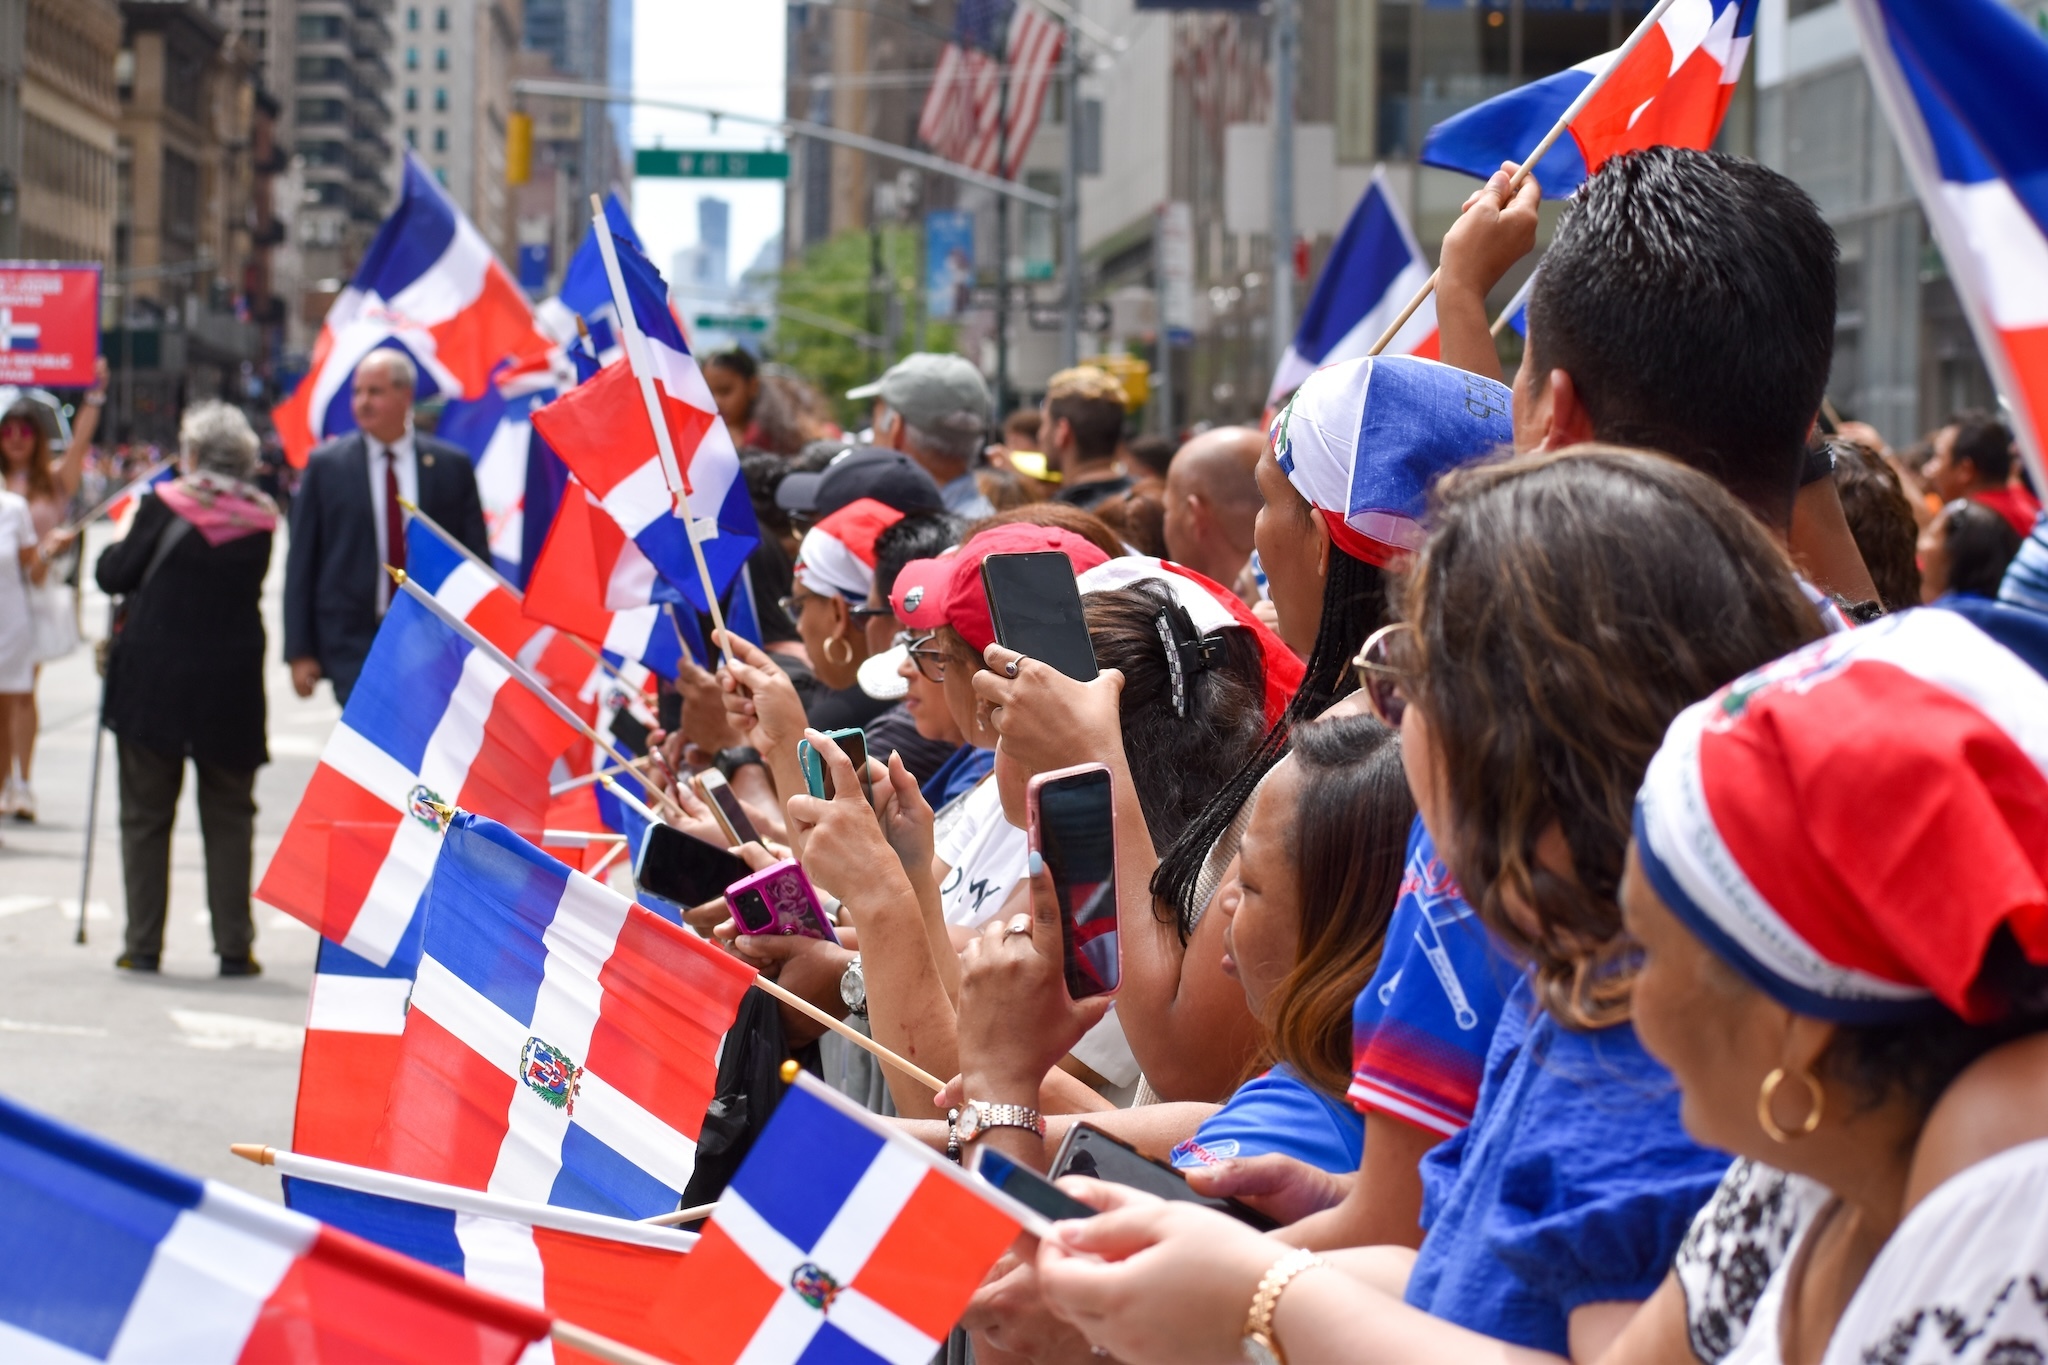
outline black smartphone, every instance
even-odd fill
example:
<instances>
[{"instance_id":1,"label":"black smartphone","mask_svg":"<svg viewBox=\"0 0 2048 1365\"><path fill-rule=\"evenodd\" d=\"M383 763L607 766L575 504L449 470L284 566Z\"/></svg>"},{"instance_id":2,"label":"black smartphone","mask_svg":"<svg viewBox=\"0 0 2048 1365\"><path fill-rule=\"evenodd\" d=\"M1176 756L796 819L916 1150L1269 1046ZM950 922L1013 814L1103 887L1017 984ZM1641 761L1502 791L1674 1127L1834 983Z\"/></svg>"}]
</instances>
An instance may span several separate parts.
<instances>
[{"instance_id":1,"label":"black smartphone","mask_svg":"<svg viewBox=\"0 0 2048 1365\"><path fill-rule=\"evenodd\" d=\"M647 753L650 730L624 707L620 707L611 717L610 732L614 745L630 757L639 758Z\"/></svg>"},{"instance_id":2,"label":"black smartphone","mask_svg":"<svg viewBox=\"0 0 2048 1365\"><path fill-rule=\"evenodd\" d=\"M1015 554L990 554L981 561L981 572L996 640L1007 648L1049 664L1070 677L1086 682L1097 677L1098 667L1086 625L1073 564L1063 551L1047 551Z\"/></svg>"},{"instance_id":3,"label":"black smartphone","mask_svg":"<svg viewBox=\"0 0 2048 1365\"><path fill-rule=\"evenodd\" d=\"M1139 1189L1162 1198L1195 1203L1223 1212L1261 1231L1271 1231L1280 1224L1235 1199L1201 1196L1189 1187L1183 1174L1168 1164L1149 1157L1098 1128L1077 1122L1068 1132L1056 1154L1050 1171L1053 1180L1066 1175L1084 1176Z\"/></svg>"},{"instance_id":4,"label":"black smartphone","mask_svg":"<svg viewBox=\"0 0 2048 1365\"><path fill-rule=\"evenodd\" d=\"M1060 909L1066 982L1070 996L1076 1000L1114 992L1120 984L1120 950L1115 853L1115 820L1111 773L1105 766L1096 762L1040 774L1028 781L1026 792L1028 841L1042 856L1055 884Z\"/></svg>"},{"instance_id":5,"label":"black smartphone","mask_svg":"<svg viewBox=\"0 0 2048 1365\"><path fill-rule=\"evenodd\" d=\"M683 699L679 690L665 681L658 684L657 705L657 721L662 729L672 735L682 728Z\"/></svg>"},{"instance_id":6,"label":"black smartphone","mask_svg":"<svg viewBox=\"0 0 2048 1365\"><path fill-rule=\"evenodd\" d=\"M755 874L739 856L664 824L649 825L634 867L635 885L641 890L687 908L720 898L728 887Z\"/></svg>"},{"instance_id":7,"label":"black smartphone","mask_svg":"<svg viewBox=\"0 0 2048 1365\"><path fill-rule=\"evenodd\" d=\"M1047 1178L995 1150L982 1146L974 1150L972 1168L979 1177L1035 1212L1052 1221L1090 1217L1096 1214L1096 1210L1060 1190Z\"/></svg>"}]
</instances>

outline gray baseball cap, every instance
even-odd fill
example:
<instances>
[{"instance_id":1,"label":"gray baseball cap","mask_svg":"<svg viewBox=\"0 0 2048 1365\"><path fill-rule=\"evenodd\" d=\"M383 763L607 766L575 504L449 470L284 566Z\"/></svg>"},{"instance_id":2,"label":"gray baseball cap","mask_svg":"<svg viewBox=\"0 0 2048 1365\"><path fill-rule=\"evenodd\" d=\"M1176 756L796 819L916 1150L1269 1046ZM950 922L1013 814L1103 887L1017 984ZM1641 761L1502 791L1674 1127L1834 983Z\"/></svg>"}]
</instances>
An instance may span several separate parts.
<instances>
[{"instance_id":1,"label":"gray baseball cap","mask_svg":"<svg viewBox=\"0 0 2048 1365\"><path fill-rule=\"evenodd\" d=\"M903 416L913 427L932 432L984 430L988 423L991 401L987 384L976 366L957 354L913 353L889 369L878 381L849 390L845 397L857 401L877 398Z\"/></svg>"}]
</instances>

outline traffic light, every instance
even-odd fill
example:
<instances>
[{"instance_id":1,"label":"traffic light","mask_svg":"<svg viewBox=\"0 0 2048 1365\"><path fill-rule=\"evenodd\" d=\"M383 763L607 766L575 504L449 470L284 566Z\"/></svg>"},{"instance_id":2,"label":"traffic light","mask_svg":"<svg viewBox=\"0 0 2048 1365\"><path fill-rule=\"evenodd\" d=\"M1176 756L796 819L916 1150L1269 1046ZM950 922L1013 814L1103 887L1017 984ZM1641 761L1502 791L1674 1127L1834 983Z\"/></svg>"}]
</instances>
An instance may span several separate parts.
<instances>
[{"instance_id":1,"label":"traffic light","mask_svg":"<svg viewBox=\"0 0 2048 1365\"><path fill-rule=\"evenodd\" d=\"M528 183L531 174L533 139L532 115L517 110L508 117L506 133L506 178L508 185L519 186Z\"/></svg>"}]
</instances>

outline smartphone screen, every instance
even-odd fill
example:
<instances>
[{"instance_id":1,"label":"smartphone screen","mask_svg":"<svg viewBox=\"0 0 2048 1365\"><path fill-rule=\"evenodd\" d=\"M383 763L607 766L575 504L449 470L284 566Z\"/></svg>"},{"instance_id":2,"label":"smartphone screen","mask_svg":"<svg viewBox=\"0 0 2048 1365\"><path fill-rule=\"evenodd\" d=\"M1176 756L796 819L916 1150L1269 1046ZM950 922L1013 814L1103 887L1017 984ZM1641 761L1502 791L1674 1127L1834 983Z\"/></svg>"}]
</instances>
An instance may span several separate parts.
<instances>
[{"instance_id":1,"label":"smartphone screen","mask_svg":"<svg viewBox=\"0 0 2048 1365\"><path fill-rule=\"evenodd\" d=\"M622 706L611 718L610 731L613 744L630 757L639 758L647 753L650 730Z\"/></svg>"},{"instance_id":2,"label":"smartphone screen","mask_svg":"<svg viewBox=\"0 0 2048 1365\"><path fill-rule=\"evenodd\" d=\"M1099 767L1044 779L1034 787L1036 844L1055 882L1061 913L1066 978L1070 996L1077 1000L1114 991L1120 982L1112 786L1109 770Z\"/></svg>"},{"instance_id":3,"label":"smartphone screen","mask_svg":"<svg viewBox=\"0 0 2048 1365\"><path fill-rule=\"evenodd\" d=\"M1029 1208L1052 1221L1095 1216L1096 1210L1060 1190L1045 1177L990 1148L978 1147L975 1152L975 1174Z\"/></svg>"},{"instance_id":4,"label":"smartphone screen","mask_svg":"<svg viewBox=\"0 0 2048 1365\"><path fill-rule=\"evenodd\" d=\"M732 843L759 842L760 836L739 799L722 773L713 768L697 774L693 780L699 792Z\"/></svg>"},{"instance_id":5,"label":"smartphone screen","mask_svg":"<svg viewBox=\"0 0 2048 1365\"><path fill-rule=\"evenodd\" d=\"M687 908L720 898L727 887L754 874L752 869L737 856L664 824L650 824L634 869L636 887Z\"/></svg>"},{"instance_id":6,"label":"smartphone screen","mask_svg":"<svg viewBox=\"0 0 2048 1365\"><path fill-rule=\"evenodd\" d=\"M981 569L996 640L1007 648L1049 664L1076 680L1089 681L1097 677L1097 664L1086 625L1072 561L1060 550L1019 554L991 554L983 559Z\"/></svg>"}]
</instances>

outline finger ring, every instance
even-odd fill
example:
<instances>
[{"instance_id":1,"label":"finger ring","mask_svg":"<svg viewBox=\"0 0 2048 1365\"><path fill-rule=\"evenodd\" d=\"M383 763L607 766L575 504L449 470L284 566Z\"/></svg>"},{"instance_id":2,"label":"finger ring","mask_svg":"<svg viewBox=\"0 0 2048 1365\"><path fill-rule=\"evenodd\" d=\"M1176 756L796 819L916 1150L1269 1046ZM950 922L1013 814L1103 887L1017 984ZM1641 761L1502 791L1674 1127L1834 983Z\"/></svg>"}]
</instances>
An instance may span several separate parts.
<instances>
[{"instance_id":1,"label":"finger ring","mask_svg":"<svg viewBox=\"0 0 2048 1365\"><path fill-rule=\"evenodd\" d=\"M1005 664L1004 669L1005 676L1013 679L1017 676L1019 667L1021 660L1013 658Z\"/></svg>"},{"instance_id":2,"label":"finger ring","mask_svg":"<svg viewBox=\"0 0 2048 1365\"><path fill-rule=\"evenodd\" d=\"M1031 931L1031 921L1029 917L1019 915L1006 928L1006 937L1022 934L1028 935Z\"/></svg>"}]
</instances>

